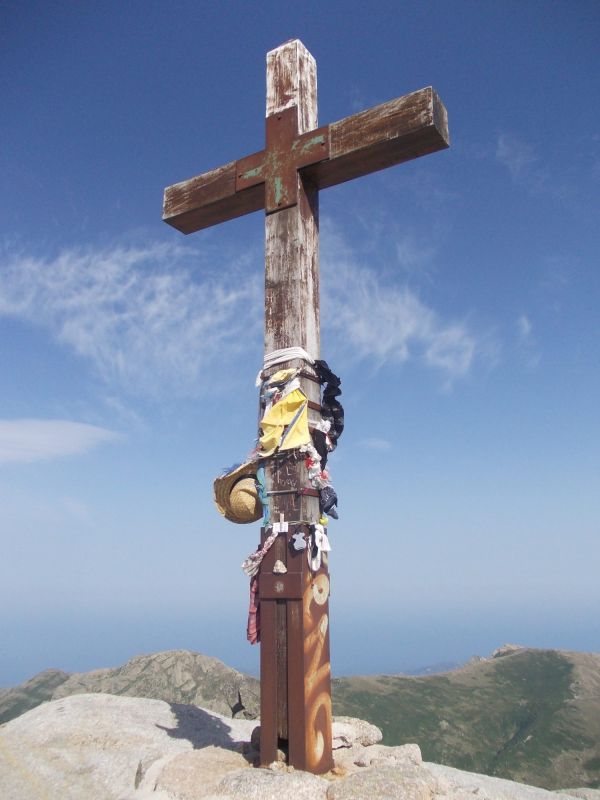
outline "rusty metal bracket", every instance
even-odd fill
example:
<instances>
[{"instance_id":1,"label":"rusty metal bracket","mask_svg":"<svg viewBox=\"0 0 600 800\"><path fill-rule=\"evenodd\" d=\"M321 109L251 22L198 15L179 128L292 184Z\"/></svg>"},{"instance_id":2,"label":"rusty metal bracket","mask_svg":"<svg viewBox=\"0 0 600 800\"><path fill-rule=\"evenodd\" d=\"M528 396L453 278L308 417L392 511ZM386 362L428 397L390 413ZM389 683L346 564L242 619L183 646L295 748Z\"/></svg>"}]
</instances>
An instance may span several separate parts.
<instances>
[{"instance_id":1,"label":"rusty metal bracket","mask_svg":"<svg viewBox=\"0 0 600 800\"><path fill-rule=\"evenodd\" d=\"M317 375L310 373L306 370L301 370L298 375L320 385L321 385L321 382Z\"/></svg>"},{"instance_id":2,"label":"rusty metal bracket","mask_svg":"<svg viewBox=\"0 0 600 800\"><path fill-rule=\"evenodd\" d=\"M297 496L307 496L318 497L320 493L316 489L309 487L304 487L302 488L294 488L278 490L267 491L266 494L268 496L272 496L289 494L293 494Z\"/></svg>"},{"instance_id":3,"label":"rusty metal bracket","mask_svg":"<svg viewBox=\"0 0 600 800\"><path fill-rule=\"evenodd\" d=\"M265 194L265 211L269 213L296 205L298 201L298 170L303 167L315 164L329 157L329 131L328 126L313 130L301 135L298 134L298 110L296 106L292 106L266 118L266 144L264 166Z\"/></svg>"}]
</instances>

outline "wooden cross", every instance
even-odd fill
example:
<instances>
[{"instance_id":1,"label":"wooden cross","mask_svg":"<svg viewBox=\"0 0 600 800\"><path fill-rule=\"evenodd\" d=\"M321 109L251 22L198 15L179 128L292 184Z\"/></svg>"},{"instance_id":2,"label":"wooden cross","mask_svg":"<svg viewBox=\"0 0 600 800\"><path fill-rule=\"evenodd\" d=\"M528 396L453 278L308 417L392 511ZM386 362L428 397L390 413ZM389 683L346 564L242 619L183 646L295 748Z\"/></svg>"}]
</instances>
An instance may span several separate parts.
<instances>
[{"instance_id":1,"label":"wooden cross","mask_svg":"<svg viewBox=\"0 0 600 800\"><path fill-rule=\"evenodd\" d=\"M265 282L265 354L281 348L300 346L314 359L319 358L318 190L448 147L447 112L434 90L429 87L388 102L321 128L317 127L316 64L300 40L290 40L267 54L266 149L165 189L162 219L185 234L264 208L266 213ZM271 518L289 520L287 532L280 534L260 566L259 585L261 624L261 764L276 760L278 747L288 751L288 764L318 774L332 768L331 705L329 650L329 579L326 558L318 571L311 571L305 551L295 549L291 538L319 520L318 498L297 491L309 485L304 462L293 457L267 459L266 488L270 495ZM302 388L309 399L313 426L320 418L320 389L307 364L297 361L288 363L303 366Z\"/></svg>"}]
</instances>

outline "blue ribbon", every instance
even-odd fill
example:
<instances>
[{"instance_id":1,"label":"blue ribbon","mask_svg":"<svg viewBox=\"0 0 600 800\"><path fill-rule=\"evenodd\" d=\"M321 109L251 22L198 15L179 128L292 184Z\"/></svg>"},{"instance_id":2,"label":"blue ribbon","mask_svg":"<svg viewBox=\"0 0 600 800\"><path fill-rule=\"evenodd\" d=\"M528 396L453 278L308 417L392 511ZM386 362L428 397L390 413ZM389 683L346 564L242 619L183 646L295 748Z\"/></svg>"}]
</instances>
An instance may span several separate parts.
<instances>
[{"instance_id":1,"label":"blue ribbon","mask_svg":"<svg viewBox=\"0 0 600 800\"><path fill-rule=\"evenodd\" d=\"M263 465L256 470L256 480L258 488L258 495L263 508L263 526L266 527L270 524L270 512L269 501L266 489L265 476L265 470Z\"/></svg>"}]
</instances>

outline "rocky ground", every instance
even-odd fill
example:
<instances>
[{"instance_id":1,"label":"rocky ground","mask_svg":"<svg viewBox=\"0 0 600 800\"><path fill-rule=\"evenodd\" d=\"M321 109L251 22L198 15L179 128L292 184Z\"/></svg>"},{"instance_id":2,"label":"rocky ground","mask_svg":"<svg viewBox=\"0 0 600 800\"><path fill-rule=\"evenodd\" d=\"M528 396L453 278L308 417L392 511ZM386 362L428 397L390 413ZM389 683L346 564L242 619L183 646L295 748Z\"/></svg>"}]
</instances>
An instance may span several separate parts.
<instances>
[{"instance_id":1,"label":"rocky ground","mask_svg":"<svg viewBox=\"0 0 600 800\"><path fill-rule=\"evenodd\" d=\"M80 694L45 703L0 727L0 796L5 800L203 800L355 800L394 798L404 800L568 800L573 797L600 800L600 790L571 790L558 793L423 762L417 745L389 747L380 744L381 733L374 725L349 718L337 718L334 726L335 770L323 777L289 769L282 762L262 770L253 766L257 754L251 741L256 742L255 721L232 719L193 705L175 704L158 700L98 694Z\"/></svg>"}]
</instances>

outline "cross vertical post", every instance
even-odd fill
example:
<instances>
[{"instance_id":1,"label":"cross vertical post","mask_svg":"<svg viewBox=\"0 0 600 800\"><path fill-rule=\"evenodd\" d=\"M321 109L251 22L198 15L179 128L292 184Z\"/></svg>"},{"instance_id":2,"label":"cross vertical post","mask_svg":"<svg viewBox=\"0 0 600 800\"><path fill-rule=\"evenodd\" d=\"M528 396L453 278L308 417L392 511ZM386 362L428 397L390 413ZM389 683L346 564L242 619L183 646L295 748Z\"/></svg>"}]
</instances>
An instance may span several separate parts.
<instances>
[{"instance_id":1,"label":"cross vertical post","mask_svg":"<svg viewBox=\"0 0 600 800\"><path fill-rule=\"evenodd\" d=\"M289 160L290 144L297 136L317 128L316 61L300 41L294 39L271 51L267 57L267 104L266 133L267 147L275 154L269 166L273 195L270 204L267 190L266 205L274 208L266 214L265 309L265 354L287 347L300 346L314 359L319 358L319 257L318 190ZM323 773L332 767L331 740L331 697L329 655L328 572L325 563L315 575L310 575L305 552L291 554L288 542L294 532L291 528L287 536L278 536L272 558L285 562L290 576L299 574L303 597L276 600L261 596L261 763L268 764L276 759L278 744L288 749L288 762L295 767ZM271 515L276 520L281 511L290 519L317 523L320 515L318 498L309 496L297 497L291 493L271 496ZM266 469L266 490L283 491L309 485L303 462L271 460ZM320 395L319 384L302 376L301 387L311 402L317 405ZM268 572L270 560L263 565L263 572Z\"/></svg>"}]
</instances>

